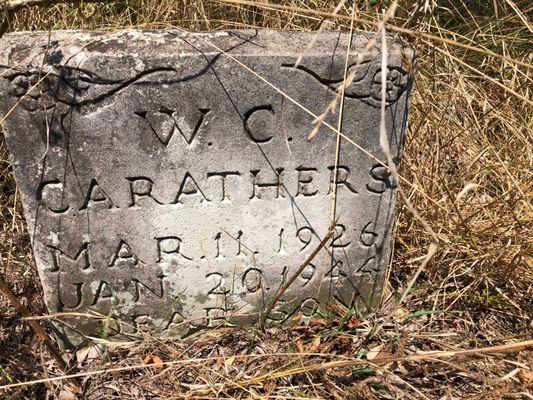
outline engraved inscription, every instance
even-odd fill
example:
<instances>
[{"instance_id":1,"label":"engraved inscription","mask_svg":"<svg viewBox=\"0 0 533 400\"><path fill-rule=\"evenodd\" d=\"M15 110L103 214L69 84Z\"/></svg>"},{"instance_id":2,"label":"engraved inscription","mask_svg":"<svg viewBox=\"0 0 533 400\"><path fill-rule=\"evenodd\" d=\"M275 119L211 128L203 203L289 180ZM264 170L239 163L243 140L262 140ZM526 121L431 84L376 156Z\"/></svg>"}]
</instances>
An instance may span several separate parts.
<instances>
[{"instance_id":1,"label":"engraved inscription","mask_svg":"<svg viewBox=\"0 0 533 400\"><path fill-rule=\"evenodd\" d=\"M260 269L256 268L249 268L244 274L242 278L242 283L246 288L247 292L254 293L260 289L262 285L263 273Z\"/></svg>"},{"instance_id":2,"label":"engraved inscription","mask_svg":"<svg viewBox=\"0 0 533 400\"><path fill-rule=\"evenodd\" d=\"M298 188L296 196L302 195L307 197L316 195L318 193L318 189L316 189L312 186L313 176L318 171L317 168L310 168L301 166L295 169L298 171Z\"/></svg>"},{"instance_id":3,"label":"engraved inscription","mask_svg":"<svg viewBox=\"0 0 533 400\"><path fill-rule=\"evenodd\" d=\"M131 248L126 241L121 239L118 244L110 262L109 267L116 267L120 268L125 267L134 267L139 263L137 256L133 252Z\"/></svg>"},{"instance_id":4,"label":"engraved inscription","mask_svg":"<svg viewBox=\"0 0 533 400\"><path fill-rule=\"evenodd\" d=\"M90 254L88 250L89 246L89 242L86 242L81 244L75 255L72 257L57 247L53 246L47 246L52 256L52 267L51 272L56 272L61 270L78 268L81 270L85 270L89 269L91 265L90 258Z\"/></svg>"},{"instance_id":5,"label":"engraved inscription","mask_svg":"<svg viewBox=\"0 0 533 400\"><path fill-rule=\"evenodd\" d=\"M220 201L222 202L226 200L231 200L229 192L229 188L227 184L227 180L229 180L232 176L236 177L242 175L237 171L228 171L224 172L211 172L207 173L207 178L220 178L221 185L221 189Z\"/></svg>"},{"instance_id":6,"label":"engraved inscription","mask_svg":"<svg viewBox=\"0 0 533 400\"><path fill-rule=\"evenodd\" d=\"M386 68L382 69L379 43L372 47L364 35L352 40L343 32L322 32L316 45L294 66L303 45L315 37L305 32L244 31L201 35L161 32L60 32L4 35L0 40L0 94L0 114L9 115L2 127L9 147L49 312L68 314L56 330L77 346L87 337L103 336L123 340L144 334L187 335L207 326L256 324L287 282L292 282L277 300L267 320L277 324L297 316L307 319L337 301L363 312L378 307L390 253L396 188L387 168L376 161L384 159L379 142L381 119L381 76L386 75L385 122L393 159L400 161L411 79L406 59L414 60L411 50L390 38ZM324 109L336 99L347 71L351 82L346 88L342 116L343 131L369 153L359 151L343 138L337 147L337 137L326 125L336 126L340 110ZM324 115L323 123L314 139L307 139L316 123L312 115ZM240 58L253 72L241 68L216 48ZM110 317L109 321L82 317L94 312ZM333 224L333 234L324 246L316 249ZM206 39L218 47L206 48Z\"/></svg>"},{"instance_id":7,"label":"engraved inscription","mask_svg":"<svg viewBox=\"0 0 533 400\"><path fill-rule=\"evenodd\" d=\"M92 209L97 208L102 208L107 209L113 207L113 203L107 194L94 178L92 179L89 185L85 199L82 206L81 205L80 211L88 208Z\"/></svg>"},{"instance_id":8,"label":"engraved inscription","mask_svg":"<svg viewBox=\"0 0 533 400\"><path fill-rule=\"evenodd\" d=\"M302 244L302 248L301 246L299 250L302 251L304 250L310 245L313 238L315 234L315 232L312 228L308 227L301 227L297 232L297 237Z\"/></svg>"},{"instance_id":9,"label":"engraved inscription","mask_svg":"<svg viewBox=\"0 0 533 400\"><path fill-rule=\"evenodd\" d=\"M140 301L141 295L145 296L149 294L159 298L163 298L164 293L163 280L166 276L162 274L157 276L158 280L159 280L158 285L160 287L151 287L137 279L132 279L130 283L133 283L134 289L134 294L133 301L135 302Z\"/></svg>"},{"instance_id":10,"label":"engraved inscription","mask_svg":"<svg viewBox=\"0 0 533 400\"><path fill-rule=\"evenodd\" d=\"M269 134L272 130L272 119L275 114L272 105L264 105L262 106L254 107L245 113L244 118L244 126L245 130L252 141L259 144L271 142L273 136Z\"/></svg>"},{"instance_id":11,"label":"engraved inscription","mask_svg":"<svg viewBox=\"0 0 533 400\"><path fill-rule=\"evenodd\" d=\"M373 222L369 222L364 226L360 235L360 241L362 245L368 247L372 246L375 242L378 235L377 233L372 230L372 228Z\"/></svg>"},{"instance_id":12,"label":"engraved inscription","mask_svg":"<svg viewBox=\"0 0 533 400\"><path fill-rule=\"evenodd\" d=\"M178 169L174 172L176 177L169 183L154 179L150 176L130 176L120 177L117 181L105 183L105 187L96 178L91 178L87 187L79 185L72 194L60 179L47 180L37 186L35 197L44 210L49 211L53 214L74 214L80 212L103 212L107 210L131 208L151 208L168 205L189 205L209 203L215 206L219 204L228 204L234 201L250 200L267 202L275 199L300 198L314 198L318 200L321 196L332 195L335 181L334 166L314 167L310 165L300 165L289 169L282 167L255 169L245 171L233 170L219 171L210 169L205 172L194 172ZM381 194L388 188L392 188L389 171L377 164L371 168L366 188L370 192ZM353 178L354 173L348 166L338 166L336 184L338 193L346 193L354 196L359 193L357 183ZM323 185L329 176L330 185Z\"/></svg>"},{"instance_id":13,"label":"engraved inscription","mask_svg":"<svg viewBox=\"0 0 533 400\"><path fill-rule=\"evenodd\" d=\"M191 203L200 201L201 202L205 201L209 201L205 194L199 186L196 180L193 178L191 173L187 171L184 176L175 199L173 203Z\"/></svg>"},{"instance_id":14,"label":"engraved inscription","mask_svg":"<svg viewBox=\"0 0 533 400\"><path fill-rule=\"evenodd\" d=\"M199 115L194 126L190 126L185 118L179 116L175 110L162 106L156 111L149 111L145 110L139 111L134 111L135 115L144 120L160 142L167 147L175 132L178 131L187 144L191 144L201 128L206 122L206 116L212 111L207 108L201 108L197 111Z\"/></svg>"},{"instance_id":15,"label":"engraved inscription","mask_svg":"<svg viewBox=\"0 0 533 400\"><path fill-rule=\"evenodd\" d=\"M351 242L345 239L344 235L347 230L346 226L342 224L337 224L333 227L335 232L332 239L330 247L335 248L347 248L350 244Z\"/></svg>"},{"instance_id":16,"label":"engraved inscription","mask_svg":"<svg viewBox=\"0 0 533 400\"><path fill-rule=\"evenodd\" d=\"M259 170L254 170L250 171L252 178L252 194L250 199L261 199L266 198L270 194L275 199L286 197L283 195L282 180L282 175L284 171L284 168L276 168L275 172L275 176L274 180L270 182L266 181L260 180L259 175L261 171Z\"/></svg>"},{"instance_id":17,"label":"engraved inscription","mask_svg":"<svg viewBox=\"0 0 533 400\"><path fill-rule=\"evenodd\" d=\"M209 295L221 295L225 296L230 291L225 286L225 282L224 278L222 274L217 272L213 272L206 275L207 279L210 284L209 286L210 288L207 293Z\"/></svg>"},{"instance_id":18,"label":"engraved inscription","mask_svg":"<svg viewBox=\"0 0 533 400\"><path fill-rule=\"evenodd\" d=\"M346 188L350 192L357 195L357 191L354 187L353 184L347 181L348 177L350 174L350 169L346 166L339 166L336 168L337 172L337 177L335 182L335 168L336 167L332 166L327 168L331 171L331 183L330 187L329 194L334 191L334 186L337 186L337 190L341 186Z\"/></svg>"},{"instance_id":19,"label":"engraved inscription","mask_svg":"<svg viewBox=\"0 0 533 400\"><path fill-rule=\"evenodd\" d=\"M316 266L314 264L310 263L309 263L302 272L300 276L303 282L302 285L303 286L307 285L314 275L316 270Z\"/></svg>"},{"instance_id":20,"label":"engraved inscription","mask_svg":"<svg viewBox=\"0 0 533 400\"><path fill-rule=\"evenodd\" d=\"M49 181L46 181L39 184L36 191L36 198L40 203L40 204L51 212L60 214L65 212L69 209L69 205L65 203L63 188L63 184L58 180L53 180Z\"/></svg>"},{"instance_id":21,"label":"engraved inscription","mask_svg":"<svg viewBox=\"0 0 533 400\"><path fill-rule=\"evenodd\" d=\"M152 190L154 182L150 178L144 177L129 177L125 179L127 179L130 184L130 193L131 201L128 207L140 206L143 204L150 205L150 202L154 202L157 204L163 204L152 196Z\"/></svg>"},{"instance_id":22,"label":"engraved inscription","mask_svg":"<svg viewBox=\"0 0 533 400\"><path fill-rule=\"evenodd\" d=\"M58 298L61 311L67 309L73 310L79 307L82 303L83 299L83 295L82 290L84 283L82 282L76 282L68 284L62 284L60 279L58 282Z\"/></svg>"},{"instance_id":23,"label":"engraved inscription","mask_svg":"<svg viewBox=\"0 0 533 400\"><path fill-rule=\"evenodd\" d=\"M370 174L371 180L366 186L369 191L378 194L385 193L386 189L391 187L390 176L390 171L385 167L379 164L378 164L371 167Z\"/></svg>"},{"instance_id":24,"label":"engraved inscription","mask_svg":"<svg viewBox=\"0 0 533 400\"><path fill-rule=\"evenodd\" d=\"M183 259L191 261L192 258L183 254L180 249L182 240L176 236L167 236L165 237L160 237L156 238L157 242L158 252L158 257L157 262L165 262L170 263L179 261L178 256Z\"/></svg>"},{"instance_id":25,"label":"engraved inscription","mask_svg":"<svg viewBox=\"0 0 533 400\"><path fill-rule=\"evenodd\" d=\"M97 304L100 299L104 299L113 297L113 292L111 286L105 281L100 281L100 282L96 291L93 302L90 304L93 305L93 306Z\"/></svg>"}]
</instances>

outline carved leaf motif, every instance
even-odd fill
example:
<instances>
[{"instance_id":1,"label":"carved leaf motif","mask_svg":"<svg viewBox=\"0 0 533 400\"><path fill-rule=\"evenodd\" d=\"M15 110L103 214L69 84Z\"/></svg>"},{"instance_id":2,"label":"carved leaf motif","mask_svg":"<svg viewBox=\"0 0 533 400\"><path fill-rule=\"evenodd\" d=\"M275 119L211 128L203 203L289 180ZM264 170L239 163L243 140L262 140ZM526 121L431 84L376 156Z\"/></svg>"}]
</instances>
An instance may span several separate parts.
<instances>
[{"instance_id":1,"label":"carved leaf motif","mask_svg":"<svg viewBox=\"0 0 533 400\"><path fill-rule=\"evenodd\" d=\"M348 68L347 77L352 82L345 88L344 93L347 98L359 99L370 105L377 107L380 105L381 95L381 67L380 58L376 57L374 60L363 60L360 64L352 63ZM408 82L408 74L403 70L401 66L392 63L387 67L387 96L386 100L388 104L392 104L398 100L407 88ZM342 74L338 71L339 75L332 78L325 78L311 68L303 64L295 67L293 64L283 64L282 67L293 69L308 74L322 85L326 87L337 94L344 83L344 69L342 69Z\"/></svg>"},{"instance_id":2,"label":"carved leaf motif","mask_svg":"<svg viewBox=\"0 0 533 400\"><path fill-rule=\"evenodd\" d=\"M33 72L27 72L23 73L15 73L7 76L10 81L10 94L17 98L21 107L31 112L41 110L46 110L54 106L54 101L48 94L50 86L48 78L40 79L38 74Z\"/></svg>"},{"instance_id":3,"label":"carved leaf motif","mask_svg":"<svg viewBox=\"0 0 533 400\"><path fill-rule=\"evenodd\" d=\"M407 88L407 74L399 67L393 67L389 66L386 71L386 99L387 103L391 103L396 102ZM376 100L381 101L381 86L382 72L379 68L374 75L372 82L373 82L372 89L372 97Z\"/></svg>"}]
</instances>

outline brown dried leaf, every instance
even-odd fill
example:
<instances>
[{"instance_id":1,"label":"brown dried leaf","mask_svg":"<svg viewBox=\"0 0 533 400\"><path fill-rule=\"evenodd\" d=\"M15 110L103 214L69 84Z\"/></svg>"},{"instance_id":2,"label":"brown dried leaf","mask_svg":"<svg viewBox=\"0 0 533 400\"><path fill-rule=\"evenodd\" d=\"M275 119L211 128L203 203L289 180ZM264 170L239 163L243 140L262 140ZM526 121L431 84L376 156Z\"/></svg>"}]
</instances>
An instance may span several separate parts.
<instances>
[{"instance_id":1,"label":"brown dried leaf","mask_svg":"<svg viewBox=\"0 0 533 400\"><path fill-rule=\"evenodd\" d=\"M409 314L409 310L406 309L401 307L397 307L392 314L393 316L397 321L401 321Z\"/></svg>"},{"instance_id":2,"label":"brown dried leaf","mask_svg":"<svg viewBox=\"0 0 533 400\"><path fill-rule=\"evenodd\" d=\"M58 398L60 399L58 400L77 400L77 396L75 395L71 392L65 389L63 389L59 394Z\"/></svg>"},{"instance_id":3,"label":"brown dried leaf","mask_svg":"<svg viewBox=\"0 0 533 400\"><path fill-rule=\"evenodd\" d=\"M323 319L311 319L309 322L309 326L323 326L327 325L327 322Z\"/></svg>"},{"instance_id":4,"label":"brown dried leaf","mask_svg":"<svg viewBox=\"0 0 533 400\"><path fill-rule=\"evenodd\" d=\"M366 356L367 359L371 361L372 360L373 360L378 356L385 345L383 344L379 344L381 345L378 345L369 350Z\"/></svg>"},{"instance_id":5,"label":"brown dried leaf","mask_svg":"<svg viewBox=\"0 0 533 400\"><path fill-rule=\"evenodd\" d=\"M162 360L159 356L155 355L153 357L153 363L155 368L158 369L162 369L164 365Z\"/></svg>"},{"instance_id":6,"label":"brown dried leaf","mask_svg":"<svg viewBox=\"0 0 533 400\"><path fill-rule=\"evenodd\" d=\"M237 356L235 360L235 364L240 364L244 363L249 359L245 356Z\"/></svg>"},{"instance_id":7,"label":"brown dried leaf","mask_svg":"<svg viewBox=\"0 0 533 400\"><path fill-rule=\"evenodd\" d=\"M318 350L320 346L321 342L321 338L320 336L316 336L309 347L309 352L312 353L316 353Z\"/></svg>"},{"instance_id":8,"label":"brown dried leaf","mask_svg":"<svg viewBox=\"0 0 533 400\"><path fill-rule=\"evenodd\" d=\"M523 369L519 369L521 370L517 373L517 377L519 378L521 382L525 384L529 384L533 382L533 372L531 371L527 371Z\"/></svg>"},{"instance_id":9,"label":"brown dried leaf","mask_svg":"<svg viewBox=\"0 0 533 400\"><path fill-rule=\"evenodd\" d=\"M389 359L393 358L394 355L389 351L382 351L375 357L374 361L378 362L377 361L385 359Z\"/></svg>"},{"instance_id":10,"label":"brown dried leaf","mask_svg":"<svg viewBox=\"0 0 533 400\"><path fill-rule=\"evenodd\" d=\"M298 353L303 353L305 351L303 343L301 339L297 339L295 343L295 346Z\"/></svg>"},{"instance_id":11,"label":"brown dried leaf","mask_svg":"<svg viewBox=\"0 0 533 400\"><path fill-rule=\"evenodd\" d=\"M301 325L293 327L293 331L305 331L309 329L309 327L305 325Z\"/></svg>"},{"instance_id":12,"label":"brown dried leaf","mask_svg":"<svg viewBox=\"0 0 533 400\"><path fill-rule=\"evenodd\" d=\"M295 322L299 322L301 319L303 315L303 313L302 312L298 312L293 318L294 323Z\"/></svg>"},{"instance_id":13,"label":"brown dried leaf","mask_svg":"<svg viewBox=\"0 0 533 400\"><path fill-rule=\"evenodd\" d=\"M348 319L347 326L350 330L356 329L360 324L360 323L357 319L352 316Z\"/></svg>"}]
</instances>

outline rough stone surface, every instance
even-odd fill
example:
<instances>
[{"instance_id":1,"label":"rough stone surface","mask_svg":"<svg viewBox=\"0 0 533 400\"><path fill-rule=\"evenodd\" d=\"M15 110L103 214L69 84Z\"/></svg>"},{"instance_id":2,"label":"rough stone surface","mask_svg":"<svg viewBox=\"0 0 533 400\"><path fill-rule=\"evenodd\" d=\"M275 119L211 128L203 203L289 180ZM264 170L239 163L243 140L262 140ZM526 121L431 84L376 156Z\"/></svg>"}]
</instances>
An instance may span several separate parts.
<instances>
[{"instance_id":1,"label":"rough stone surface","mask_svg":"<svg viewBox=\"0 0 533 400\"><path fill-rule=\"evenodd\" d=\"M79 313L63 318L57 329L72 344L80 343L81 335L123 338L140 331L182 335L223 322L238 324L255 323L286 279L301 265L327 233L331 216L336 134L323 125L314 139L306 139L313 128L313 114L322 114L334 98L343 76L349 35L324 31L311 49L306 49L316 34L269 31L237 31L191 34L168 31L130 31L107 33L67 31L6 34L0 43L0 110L5 117L4 125L49 312ZM378 307L390 256L390 241L394 218L395 188L385 167L342 139L337 172L336 231L330 246L321 250L277 304L269 319L280 322L300 312L310 315L334 300L366 310ZM379 45L363 50L373 35L358 33L353 38L348 73L356 77L346 91L342 131L378 159L386 160L379 146L381 74ZM390 39L387 75L386 125L395 159L400 158L406 123L411 77L407 71L415 58L411 50ZM246 65L285 94L285 96L234 60ZM108 318L104 320L80 315L94 311ZM338 113L325 120L337 127ZM293 66L303 52L301 64Z\"/></svg>"}]
</instances>

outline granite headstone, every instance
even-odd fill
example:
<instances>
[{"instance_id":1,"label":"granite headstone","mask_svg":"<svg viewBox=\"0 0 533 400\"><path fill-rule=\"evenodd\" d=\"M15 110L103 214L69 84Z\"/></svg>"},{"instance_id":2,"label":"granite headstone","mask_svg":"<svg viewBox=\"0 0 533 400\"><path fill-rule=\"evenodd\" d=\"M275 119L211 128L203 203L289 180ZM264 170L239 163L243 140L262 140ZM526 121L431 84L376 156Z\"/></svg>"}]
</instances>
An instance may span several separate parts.
<instances>
[{"instance_id":1,"label":"granite headstone","mask_svg":"<svg viewBox=\"0 0 533 400\"><path fill-rule=\"evenodd\" d=\"M175 31L128 30L109 33L76 31L22 32L5 35L0 42L0 111L49 313L66 313L55 327L69 344L79 344L84 336L126 337L144 332L182 335L222 323L255 324L281 286L314 250L328 231L332 214L332 193L336 191L334 235L327 246L321 250L276 304L268 320L280 323L299 313L311 316L333 301L368 311L378 306L388 268L395 211L395 189L379 143L381 91L381 52L374 34L354 33L346 73L354 79L346 89L341 131L369 155L342 138L336 162L338 103L312 140L307 138L316 125L315 116L322 114L336 97L343 82L350 34L323 31L312 46L316 34L262 30L188 34ZM394 158L400 160L406 126L414 51L397 41L388 39L386 126Z\"/></svg>"}]
</instances>

